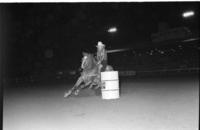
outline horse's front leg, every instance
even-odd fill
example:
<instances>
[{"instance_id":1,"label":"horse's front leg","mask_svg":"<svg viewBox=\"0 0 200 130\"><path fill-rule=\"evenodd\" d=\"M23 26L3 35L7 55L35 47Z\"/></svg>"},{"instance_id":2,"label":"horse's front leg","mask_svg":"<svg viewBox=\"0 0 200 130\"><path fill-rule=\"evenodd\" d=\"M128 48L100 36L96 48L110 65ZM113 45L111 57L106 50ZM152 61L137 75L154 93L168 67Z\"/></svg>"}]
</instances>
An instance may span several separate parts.
<instances>
[{"instance_id":1,"label":"horse's front leg","mask_svg":"<svg viewBox=\"0 0 200 130\"><path fill-rule=\"evenodd\" d=\"M85 84L81 84L83 85L79 85L81 86L74 91L74 95L78 96L77 95L79 94L80 90L86 87Z\"/></svg>"},{"instance_id":2,"label":"horse's front leg","mask_svg":"<svg viewBox=\"0 0 200 130\"><path fill-rule=\"evenodd\" d=\"M91 84L91 81L89 81L81 85L80 86L79 88L75 90L74 94L77 95L79 94L80 90L85 88L86 87Z\"/></svg>"},{"instance_id":3,"label":"horse's front leg","mask_svg":"<svg viewBox=\"0 0 200 130\"><path fill-rule=\"evenodd\" d=\"M67 91L64 95L65 98L70 96L73 92L76 88L77 90L77 88L83 81L82 77L79 77L79 78L76 83L73 87L74 88L71 88L68 92Z\"/></svg>"}]
</instances>

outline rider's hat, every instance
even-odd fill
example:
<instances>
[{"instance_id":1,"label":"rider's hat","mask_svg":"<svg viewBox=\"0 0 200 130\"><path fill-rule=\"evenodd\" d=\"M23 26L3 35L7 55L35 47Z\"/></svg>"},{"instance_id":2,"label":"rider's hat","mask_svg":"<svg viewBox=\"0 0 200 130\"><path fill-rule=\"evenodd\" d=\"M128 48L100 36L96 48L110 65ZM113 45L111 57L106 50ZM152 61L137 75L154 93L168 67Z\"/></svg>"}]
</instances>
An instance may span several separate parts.
<instances>
[{"instance_id":1,"label":"rider's hat","mask_svg":"<svg viewBox=\"0 0 200 130\"><path fill-rule=\"evenodd\" d=\"M105 45L100 41L99 40L96 47L105 47Z\"/></svg>"}]
</instances>

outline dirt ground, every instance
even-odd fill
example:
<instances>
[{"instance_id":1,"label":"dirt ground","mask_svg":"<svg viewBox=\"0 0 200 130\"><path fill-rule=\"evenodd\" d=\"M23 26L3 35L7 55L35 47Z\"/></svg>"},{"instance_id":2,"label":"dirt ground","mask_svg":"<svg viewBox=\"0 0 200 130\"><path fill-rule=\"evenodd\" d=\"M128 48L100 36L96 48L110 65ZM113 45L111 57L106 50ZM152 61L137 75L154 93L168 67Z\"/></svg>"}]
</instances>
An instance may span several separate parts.
<instances>
[{"instance_id":1,"label":"dirt ground","mask_svg":"<svg viewBox=\"0 0 200 130\"><path fill-rule=\"evenodd\" d=\"M39 86L33 87L27 86L27 88L18 88L12 91L5 91L4 95L3 114L3 130L198 130L199 108L199 84L198 80L184 80L186 79L178 80L167 80L169 79L161 80L152 79L150 80L141 80L137 81L131 80L123 80L120 85L121 91L120 99L112 100L102 100L100 95L96 95L89 90L86 90L76 97L71 97L65 100L63 97L66 85L70 86L71 84L54 85L49 88L38 88Z\"/></svg>"}]
</instances>

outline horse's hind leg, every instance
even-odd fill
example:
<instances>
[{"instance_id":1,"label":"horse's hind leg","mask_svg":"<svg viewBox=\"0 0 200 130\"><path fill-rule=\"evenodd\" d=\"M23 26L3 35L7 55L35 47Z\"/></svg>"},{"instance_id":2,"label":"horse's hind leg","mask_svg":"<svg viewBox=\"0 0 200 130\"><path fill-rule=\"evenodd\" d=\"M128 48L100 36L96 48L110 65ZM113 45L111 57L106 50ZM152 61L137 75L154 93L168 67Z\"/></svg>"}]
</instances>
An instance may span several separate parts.
<instances>
[{"instance_id":1,"label":"horse's hind leg","mask_svg":"<svg viewBox=\"0 0 200 130\"><path fill-rule=\"evenodd\" d=\"M96 84L94 82L90 84L89 88L92 89Z\"/></svg>"},{"instance_id":2,"label":"horse's hind leg","mask_svg":"<svg viewBox=\"0 0 200 130\"><path fill-rule=\"evenodd\" d=\"M72 87L69 91L64 94L64 97L67 97L71 95L76 88L77 90L78 85L79 87L80 85L83 81L82 77L79 77L79 78L74 86L75 87Z\"/></svg>"}]
</instances>

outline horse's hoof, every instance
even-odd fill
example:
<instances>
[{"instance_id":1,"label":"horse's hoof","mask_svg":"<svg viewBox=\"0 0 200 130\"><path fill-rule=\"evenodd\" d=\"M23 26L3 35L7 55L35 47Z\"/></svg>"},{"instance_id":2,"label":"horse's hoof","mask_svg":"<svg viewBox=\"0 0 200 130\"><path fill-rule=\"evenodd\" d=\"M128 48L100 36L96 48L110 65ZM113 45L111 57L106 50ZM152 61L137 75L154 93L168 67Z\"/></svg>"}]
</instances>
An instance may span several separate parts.
<instances>
[{"instance_id":1,"label":"horse's hoof","mask_svg":"<svg viewBox=\"0 0 200 130\"><path fill-rule=\"evenodd\" d=\"M78 96L76 95L78 95L80 90L76 90L74 93L74 95Z\"/></svg>"},{"instance_id":2,"label":"horse's hoof","mask_svg":"<svg viewBox=\"0 0 200 130\"><path fill-rule=\"evenodd\" d=\"M66 98L70 96L71 95L71 91L69 92L68 92L64 94L64 98Z\"/></svg>"}]
</instances>

